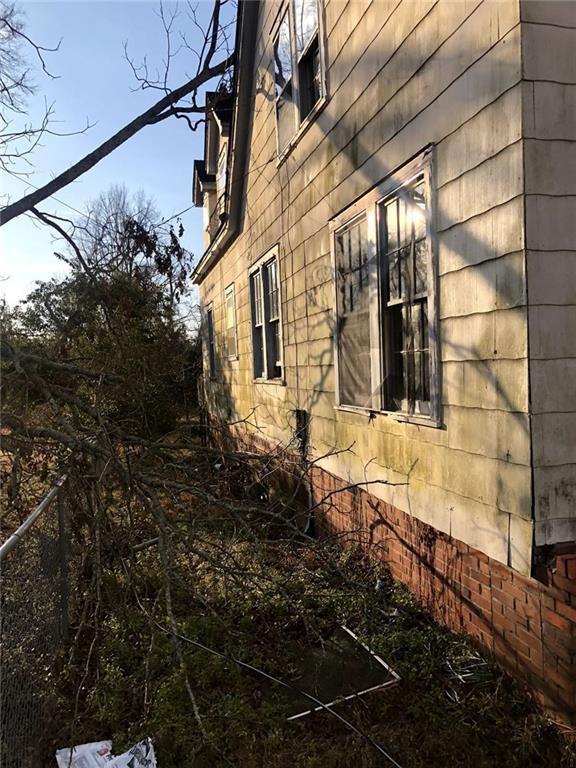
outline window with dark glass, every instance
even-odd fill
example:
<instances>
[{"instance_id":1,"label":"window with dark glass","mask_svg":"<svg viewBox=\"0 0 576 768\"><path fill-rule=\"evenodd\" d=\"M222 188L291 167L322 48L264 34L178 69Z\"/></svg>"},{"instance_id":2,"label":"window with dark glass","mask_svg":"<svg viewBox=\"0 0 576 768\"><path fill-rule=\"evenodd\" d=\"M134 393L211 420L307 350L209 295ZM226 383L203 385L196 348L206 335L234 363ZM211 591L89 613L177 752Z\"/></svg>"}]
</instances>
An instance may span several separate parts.
<instances>
[{"instance_id":1,"label":"window with dark glass","mask_svg":"<svg viewBox=\"0 0 576 768\"><path fill-rule=\"evenodd\" d=\"M280 307L280 294L277 257L274 257L255 269L250 275L250 290L252 322L253 356L254 378L276 379L281 378L282 374L281 316Z\"/></svg>"},{"instance_id":2,"label":"window with dark glass","mask_svg":"<svg viewBox=\"0 0 576 768\"><path fill-rule=\"evenodd\" d=\"M379 219L381 225L380 252L382 284L383 333L385 341L385 409L425 414L430 413L430 365L428 319L428 246L426 232L426 203L424 178L420 178L387 200L380 204Z\"/></svg>"},{"instance_id":3,"label":"window with dark glass","mask_svg":"<svg viewBox=\"0 0 576 768\"><path fill-rule=\"evenodd\" d=\"M423 153L419 164L415 162L408 167L405 182L400 186L396 177L373 190L335 221L333 227L333 246L336 288L336 346L338 382L338 404L395 413L439 421L439 386L434 279L435 269L431 240L430 194L428 153ZM412 167L422 171L409 173Z\"/></svg>"},{"instance_id":4,"label":"window with dark glass","mask_svg":"<svg viewBox=\"0 0 576 768\"><path fill-rule=\"evenodd\" d=\"M300 119L303 120L311 112L321 95L321 78L319 40L318 7L318 0L294 0L294 19L296 35L296 58L298 67Z\"/></svg>"},{"instance_id":5,"label":"window with dark glass","mask_svg":"<svg viewBox=\"0 0 576 768\"><path fill-rule=\"evenodd\" d=\"M320 29L318 0L290 0L289 6L280 23L279 30L274 43L274 69L278 148L280 152L287 146L295 134L299 125L313 110L324 93L322 70Z\"/></svg>"},{"instance_id":6,"label":"window with dark glass","mask_svg":"<svg viewBox=\"0 0 576 768\"><path fill-rule=\"evenodd\" d=\"M300 104L300 116L302 120L311 112L321 96L321 80L320 57L317 35L299 62Z\"/></svg>"},{"instance_id":7,"label":"window with dark glass","mask_svg":"<svg viewBox=\"0 0 576 768\"><path fill-rule=\"evenodd\" d=\"M208 351L209 375L212 380L216 375L216 358L215 341L214 322L213 309L210 305L206 312L206 326L207 330L206 334Z\"/></svg>"},{"instance_id":8,"label":"window with dark glass","mask_svg":"<svg viewBox=\"0 0 576 768\"><path fill-rule=\"evenodd\" d=\"M382 279L382 298L383 332L386 350L385 365L386 376L384 393L386 409L426 414L430 412L430 358L428 324L428 245L426 235L426 200L424 179L420 178L379 205L380 237L380 258Z\"/></svg>"}]
</instances>

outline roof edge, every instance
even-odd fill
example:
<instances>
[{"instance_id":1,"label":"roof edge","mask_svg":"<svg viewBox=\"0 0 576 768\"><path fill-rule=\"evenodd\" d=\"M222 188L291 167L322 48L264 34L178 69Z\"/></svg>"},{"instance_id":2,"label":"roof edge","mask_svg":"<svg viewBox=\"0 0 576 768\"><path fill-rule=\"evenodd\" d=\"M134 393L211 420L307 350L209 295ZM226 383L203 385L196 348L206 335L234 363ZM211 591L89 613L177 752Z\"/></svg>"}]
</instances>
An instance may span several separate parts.
<instances>
[{"instance_id":1,"label":"roof edge","mask_svg":"<svg viewBox=\"0 0 576 768\"><path fill-rule=\"evenodd\" d=\"M250 125L250 105L251 105L259 0L239 0L236 36L236 57L234 77L234 101L230 147L231 157L229 174L226 193L229 204L228 216L222 228L202 256L192 275L192 284L199 285L238 234L240 225L245 177L245 170L248 152L248 137Z\"/></svg>"}]
</instances>

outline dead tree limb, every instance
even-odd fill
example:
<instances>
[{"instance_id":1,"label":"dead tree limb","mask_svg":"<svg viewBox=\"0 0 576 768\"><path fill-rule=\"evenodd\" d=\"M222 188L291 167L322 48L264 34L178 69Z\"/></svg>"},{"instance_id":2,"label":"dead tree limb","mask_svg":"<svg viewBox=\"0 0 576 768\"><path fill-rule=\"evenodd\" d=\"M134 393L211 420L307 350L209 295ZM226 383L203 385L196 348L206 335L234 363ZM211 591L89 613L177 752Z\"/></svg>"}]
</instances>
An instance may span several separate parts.
<instances>
[{"instance_id":1,"label":"dead tree limb","mask_svg":"<svg viewBox=\"0 0 576 768\"><path fill-rule=\"evenodd\" d=\"M146 126L155 124L173 115L175 106L180 101L211 80L224 74L233 65L234 56L229 56L218 64L204 68L199 74L180 87L169 93L86 156L49 182L35 191L4 207L0 212L0 227L16 217L27 212L49 197L55 194L91 169ZM197 107L198 112L204 112L204 107Z\"/></svg>"}]
</instances>

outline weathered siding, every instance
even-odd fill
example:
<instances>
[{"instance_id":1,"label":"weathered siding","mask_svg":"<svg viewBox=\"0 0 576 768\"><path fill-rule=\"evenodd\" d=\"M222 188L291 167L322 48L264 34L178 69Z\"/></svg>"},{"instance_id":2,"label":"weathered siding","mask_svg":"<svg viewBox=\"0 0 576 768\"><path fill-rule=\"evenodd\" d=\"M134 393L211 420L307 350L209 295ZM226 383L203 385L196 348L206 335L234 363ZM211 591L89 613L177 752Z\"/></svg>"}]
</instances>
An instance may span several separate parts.
<instances>
[{"instance_id":1,"label":"weathered siding","mask_svg":"<svg viewBox=\"0 0 576 768\"><path fill-rule=\"evenodd\" d=\"M533 444L536 544L550 544L576 540L576 77L576 4L572 2L536 2L532 1L521 4L523 67L525 95L524 108L527 274L529 304L530 383L533 429Z\"/></svg>"},{"instance_id":2,"label":"weathered siding","mask_svg":"<svg viewBox=\"0 0 576 768\"><path fill-rule=\"evenodd\" d=\"M524 145L522 139L522 81L520 8L517 0L355 2L325 1L329 100L287 157L277 162L273 96L271 27L279 6L274 2L261 3L252 127L243 232L201 285L203 303L213 301L219 340L223 339L225 286L236 283L239 360L220 362L219 382L208 384L209 394L224 416L249 417L269 439L287 441L293 437L295 408L309 410L311 445L315 456L352 446L352 450L322 459L319 464L337 476L357 482L382 480L396 485L372 484L372 494L526 574L530 567L532 534L524 211ZM333 303L328 221L430 143L434 143L443 416L444 428L417 426L379 413L375 418L334 409ZM285 384L253 384L247 267L275 245L280 245Z\"/></svg>"}]
</instances>

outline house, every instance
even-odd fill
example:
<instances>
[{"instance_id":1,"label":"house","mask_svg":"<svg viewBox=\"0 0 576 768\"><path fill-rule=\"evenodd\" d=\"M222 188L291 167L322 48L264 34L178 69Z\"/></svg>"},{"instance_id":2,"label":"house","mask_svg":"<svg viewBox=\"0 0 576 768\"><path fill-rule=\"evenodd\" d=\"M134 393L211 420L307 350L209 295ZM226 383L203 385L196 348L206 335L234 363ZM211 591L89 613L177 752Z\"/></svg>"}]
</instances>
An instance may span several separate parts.
<instances>
[{"instance_id":1,"label":"house","mask_svg":"<svg viewBox=\"0 0 576 768\"><path fill-rule=\"evenodd\" d=\"M576 703L576 30L576 3L528 0L361 0L264 0L238 4L237 65L231 106L216 99L206 130L206 156L195 165L194 200L206 210L206 250L195 271L206 323L205 391L212 418L257 424L259 446L288 444L305 423L308 461L314 461L311 492L317 501L330 492L333 504L318 511L318 525L328 531L363 530L364 540L438 617L454 629L476 636L509 669L526 679L547 706L574 723Z\"/></svg>"}]
</instances>

